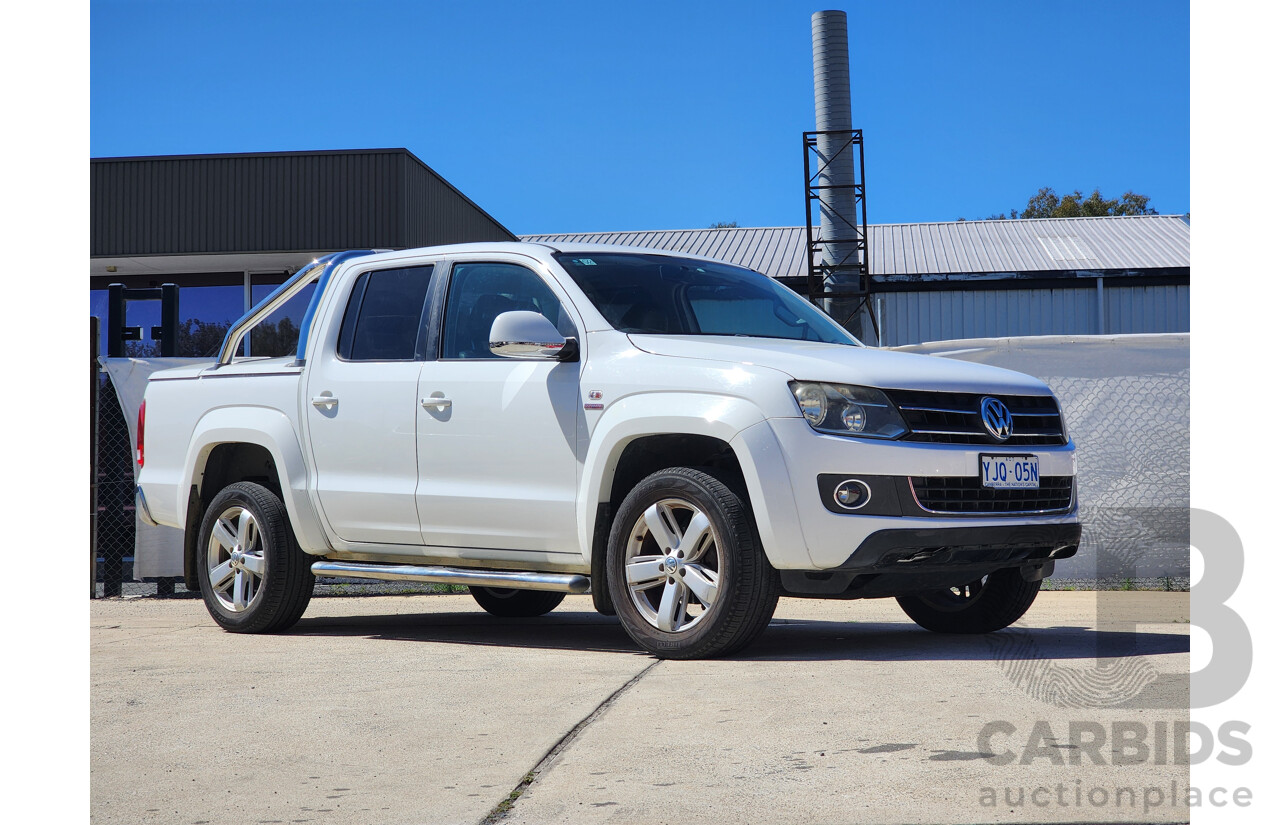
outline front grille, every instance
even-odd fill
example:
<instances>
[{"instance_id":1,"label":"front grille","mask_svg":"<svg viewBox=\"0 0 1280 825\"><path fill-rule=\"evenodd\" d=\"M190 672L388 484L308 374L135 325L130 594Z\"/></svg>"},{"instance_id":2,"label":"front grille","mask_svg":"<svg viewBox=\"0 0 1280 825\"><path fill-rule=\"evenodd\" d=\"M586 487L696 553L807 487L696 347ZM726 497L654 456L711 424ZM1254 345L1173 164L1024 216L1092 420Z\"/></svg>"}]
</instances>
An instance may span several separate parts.
<instances>
[{"instance_id":1,"label":"front grille","mask_svg":"<svg viewBox=\"0 0 1280 825\"><path fill-rule=\"evenodd\" d=\"M1012 434L1008 440L1000 443L985 430L979 409L983 394L958 393L906 390L884 390L902 413L910 432L903 436L903 440L955 444L986 444L999 443L1006 446L1059 445L1066 443L1059 409L1052 396L992 395L1008 407L1013 417Z\"/></svg>"},{"instance_id":2,"label":"front grille","mask_svg":"<svg viewBox=\"0 0 1280 825\"><path fill-rule=\"evenodd\" d=\"M1073 496L1073 476L1041 477L1039 489L998 489L983 487L978 476L928 477L910 479L914 495L919 505L926 510L945 513L972 514L989 514L1043 512L1063 512L1070 509Z\"/></svg>"}]
</instances>

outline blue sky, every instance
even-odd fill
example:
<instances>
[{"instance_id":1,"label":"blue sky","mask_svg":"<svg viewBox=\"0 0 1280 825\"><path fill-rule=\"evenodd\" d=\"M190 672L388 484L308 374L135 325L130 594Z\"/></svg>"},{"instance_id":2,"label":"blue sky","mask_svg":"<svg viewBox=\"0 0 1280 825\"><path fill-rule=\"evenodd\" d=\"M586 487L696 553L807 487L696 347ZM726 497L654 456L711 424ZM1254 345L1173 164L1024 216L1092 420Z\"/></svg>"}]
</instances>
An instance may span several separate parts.
<instances>
[{"instance_id":1,"label":"blue sky","mask_svg":"<svg viewBox=\"0 0 1280 825\"><path fill-rule=\"evenodd\" d=\"M814 125L809 14L823 7L850 11L854 126L865 129L868 218L872 223L980 218L1021 206L1040 187L1146 193L1161 213L1189 212L1189 10L1186 3L869 2L828 6L791 2L683 3L527 2L199 2L98 0L91 5L91 156L407 147L516 233L703 227L720 220L758 226L803 224L801 132Z\"/></svg>"}]
</instances>

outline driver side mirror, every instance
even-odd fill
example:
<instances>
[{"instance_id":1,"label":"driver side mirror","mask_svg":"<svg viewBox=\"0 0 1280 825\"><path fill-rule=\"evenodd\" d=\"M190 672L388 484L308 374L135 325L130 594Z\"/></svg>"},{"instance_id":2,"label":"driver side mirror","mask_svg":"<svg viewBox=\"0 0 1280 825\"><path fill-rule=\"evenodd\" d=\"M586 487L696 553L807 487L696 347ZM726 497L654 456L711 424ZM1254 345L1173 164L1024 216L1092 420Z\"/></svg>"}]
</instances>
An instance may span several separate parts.
<instances>
[{"instance_id":1,"label":"driver side mirror","mask_svg":"<svg viewBox=\"0 0 1280 825\"><path fill-rule=\"evenodd\" d=\"M499 314L493 321L489 338L489 348L492 353L501 357L569 361L576 361L578 356L577 339L563 337L549 320L537 312L525 311L510 311Z\"/></svg>"}]
</instances>

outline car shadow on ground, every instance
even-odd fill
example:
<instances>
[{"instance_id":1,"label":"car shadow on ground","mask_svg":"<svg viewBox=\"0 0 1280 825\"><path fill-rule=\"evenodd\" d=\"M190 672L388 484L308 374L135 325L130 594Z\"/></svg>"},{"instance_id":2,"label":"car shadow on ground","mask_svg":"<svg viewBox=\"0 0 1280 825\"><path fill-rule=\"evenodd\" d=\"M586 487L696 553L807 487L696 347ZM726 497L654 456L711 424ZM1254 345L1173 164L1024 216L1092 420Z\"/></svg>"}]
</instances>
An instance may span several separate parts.
<instances>
[{"instance_id":1,"label":"car shadow on ground","mask_svg":"<svg viewBox=\"0 0 1280 825\"><path fill-rule=\"evenodd\" d=\"M934 661L1056 659L1062 660L1131 657L1190 652L1190 637L1184 634L1139 632L1126 629L1106 630L1080 626L1042 627L1014 627L984 635L954 635L929 632L910 622L839 622L783 619L772 622L768 630L740 657L746 659L795 660Z\"/></svg>"},{"instance_id":2,"label":"car shadow on ground","mask_svg":"<svg viewBox=\"0 0 1280 825\"><path fill-rule=\"evenodd\" d=\"M1041 628L1013 627L996 633L977 636L939 634L926 631L909 622L838 622L802 619L775 619L759 639L733 659L773 661L851 660L856 661L991 661L1118 658L1185 653L1190 651L1190 636L1183 633L1157 633L1070 626ZM308 636L365 636L379 639L488 646L643 654L614 618L586 612L560 612L532 619L502 619L485 614L468 612L303 618L290 633Z\"/></svg>"},{"instance_id":3,"label":"car shadow on ground","mask_svg":"<svg viewBox=\"0 0 1280 825\"><path fill-rule=\"evenodd\" d=\"M323 636L359 636L387 640L431 642L500 647L572 650L639 654L644 653L628 636L616 619L591 612L559 612L541 617L522 619L498 618L477 610L473 612L408 614L303 618L288 632L292 635Z\"/></svg>"}]
</instances>

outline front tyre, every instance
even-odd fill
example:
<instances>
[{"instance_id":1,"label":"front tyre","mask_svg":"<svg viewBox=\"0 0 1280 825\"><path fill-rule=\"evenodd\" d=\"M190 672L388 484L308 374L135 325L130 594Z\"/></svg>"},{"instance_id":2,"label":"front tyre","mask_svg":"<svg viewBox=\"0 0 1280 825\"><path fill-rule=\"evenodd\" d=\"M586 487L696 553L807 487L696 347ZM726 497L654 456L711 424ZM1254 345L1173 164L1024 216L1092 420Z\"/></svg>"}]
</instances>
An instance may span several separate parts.
<instances>
[{"instance_id":1,"label":"front tyre","mask_svg":"<svg viewBox=\"0 0 1280 825\"><path fill-rule=\"evenodd\" d=\"M221 627L231 632L261 633L285 630L297 622L310 600L315 582L308 558L297 545L284 505L274 493L258 484L241 482L226 487L216 495L203 517L196 550L200 589L210 614Z\"/></svg>"},{"instance_id":2,"label":"front tyre","mask_svg":"<svg viewBox=\"0 0 1280 825\"><path fill-rule=\"evenodd\" d=\"M495 616L507 618L524 618L540 616L550 612L563 601L565 594L558 592L505 588L483 587L469 587L471 594L480 606L489 613Z\"/></svg>"},{"instance_id":3,"label":"front tyre","mask_svg":"<svg viewBox=\"0 0 1280 825\"><path fill-rule=\"evenodd\" d=\"M611 599L626 632L644 649L661 658L680 659L708 658L733 653L745 647L763 632L773 614L780 591L779 576L766 559L749 512L741 497L712 475L699 470L684 467L661 470L642 480L623 501L613 522L608 547L608 585Z\"/></svg>"},{"instance_id":4,"label":"front tyre","mask_svg":"<svg viewBox=\"0 0 1280 825\"><path fill-rule=\"evenodd\" d=\"M899 597L897 601L907 615L921 627L934 632L953 634L978 634L991 632L1005 628L1023 616L1034 601L1040 589L1041 581L1026 582L1018 568L1006 568L992 573L967 584L931 593Z\"/></svg>"}]
</instances>

